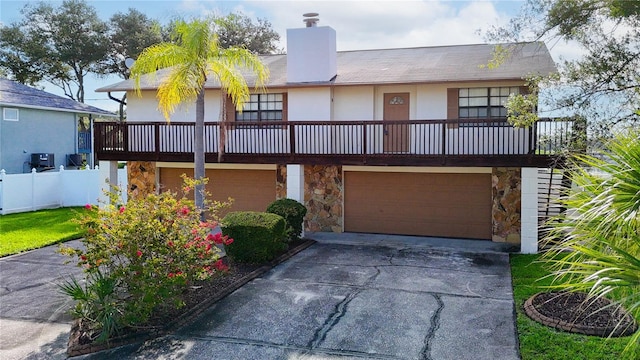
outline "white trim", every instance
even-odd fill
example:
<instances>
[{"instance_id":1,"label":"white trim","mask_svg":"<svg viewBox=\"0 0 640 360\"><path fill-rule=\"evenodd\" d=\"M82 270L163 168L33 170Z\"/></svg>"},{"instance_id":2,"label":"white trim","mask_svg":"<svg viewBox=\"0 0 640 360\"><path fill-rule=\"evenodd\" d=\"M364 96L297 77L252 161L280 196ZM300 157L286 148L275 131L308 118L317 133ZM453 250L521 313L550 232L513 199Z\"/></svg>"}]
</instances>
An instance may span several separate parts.
<instances>
[{"instance_id":1,"label":"white trim","mask_svg":"<svg viewBox=\"0 0 640 360\"><path fill-rule=\"evenodd\" d=\"M277 164L244 164L222 163L206 163L205 166L206 169L221 169L244 170L271 170L275 171L277 168ZM194 164L191 162L156 162L156 166L159 168L193 168Z\"/></svg>"},{"instance_id":2,"label":"white trim","mask_svg":"<svg viewBox=\"0 0 640 360\"><path fill-rule=\"evenodd\" d=\"M19 110L18 108L6 107L4 108L3 109L3 120L8 121L12 121L16 122L19 121ZM7 110L11 110L15 111L15 118L9 117L7 115Z\"/></svg>"},{"instance_id":3,"label":"white trim","mask_svg":"<svg viewBox=\"0 0 640 360\"><path fill-rule=\"evenodd\" d=\"M93 111L88 111L76 109L59 108L42 106L37 106L24 104L20 104L4 103L0 102L0 106L24 108L25 109L46 110L53 111L70 113L79 114L90 114L95 115L106 116L117 117L117 114L102 110L106 113L101 113Z\"/></svg>"},{"instance_id":4,"label":"white trim","mask_svg":"<svg viewBox=\"0 0 640 360\"><path fill-rule=\"evenodd\" d=\"M421 167L389 166L343 166L343 171L346 172L350 171L355 172L385 172L408 173L485 173L492 174L492 167Z\"/></svg>"}]
</instances>

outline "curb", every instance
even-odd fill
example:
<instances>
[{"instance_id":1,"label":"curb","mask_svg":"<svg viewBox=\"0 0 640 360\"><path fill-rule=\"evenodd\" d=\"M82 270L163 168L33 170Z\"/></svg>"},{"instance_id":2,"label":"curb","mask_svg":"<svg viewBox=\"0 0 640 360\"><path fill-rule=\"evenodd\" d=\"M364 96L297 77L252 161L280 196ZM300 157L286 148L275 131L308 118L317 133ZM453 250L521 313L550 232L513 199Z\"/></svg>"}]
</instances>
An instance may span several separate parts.
<instances>
[{"instance_id":1,"label":"curb","mask_svg":"<svg viewBox=\"0 0 640 360\"><path fill-rule=\"evenodd\" d=\"M593 326L571 323L563 320L551 318L539 312L533 304L533 300L542 293L538 293L526 300L523 307L525 314L535 321L549 327L573 333L577 333L586 335L602 337L619 337L628 336L632 334L636 331L637 327L634 320L632 326L620 326L616 325L604 327ZM630 315L626 314L625 317Z\"/></svg>"}]
</instances>

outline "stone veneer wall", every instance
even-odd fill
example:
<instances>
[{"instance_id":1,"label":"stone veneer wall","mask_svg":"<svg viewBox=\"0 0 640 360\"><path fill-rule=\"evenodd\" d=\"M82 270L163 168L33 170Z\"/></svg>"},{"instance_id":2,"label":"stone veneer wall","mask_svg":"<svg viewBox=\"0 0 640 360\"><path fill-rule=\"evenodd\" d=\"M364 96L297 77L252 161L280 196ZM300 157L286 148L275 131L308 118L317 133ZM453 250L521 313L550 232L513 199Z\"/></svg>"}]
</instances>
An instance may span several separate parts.
<instances>
[{"instance_id":1,"label":"stone veneer wall","mask_svg":"<svg viewBox=\"0 0 640 360\"><path fill-rule=\"evenodd\" d=\"M505 242L519 244L521 239L521 168L506 168L498 167L492 169L492 240L496 242Z\"/></svg>"},{"instance_id":2,"label":"stone veneer wall","mask_svg":"<svg viewBox=\"0 0 640 360\"><path fill-rule=\"evenodd\" d=\"M343 188L342 167L331 165L327 166L321 165L304 165L304 194L305 205L308 210L305 220L305 230L315 232L319 231L328 232L343 232Z\"/></svg>"},{"instance_id":3,"label":"stone veneer wall","mask_svg":"<svg viewBox=\"0 0 640 360\"><path fill-rule=\"evenodd\" d=\"M155 162L135 161L128 161L127 164L128 181L129 187L129 196L135 198L141 196L145 196L150 193L154 193L156 190L156 172L157 170Z\"/></svg>"},{"instance_id":4,"label":"stone veneer wall","mask_svg":"<svg viewBox=\"0 0 640 360\"><path fill-rule=\"evenodd\" d=\"M287 197L287 166L285 165L278 164L276 168L276 199L281 199Z\"/></svg>"}]
</instances>

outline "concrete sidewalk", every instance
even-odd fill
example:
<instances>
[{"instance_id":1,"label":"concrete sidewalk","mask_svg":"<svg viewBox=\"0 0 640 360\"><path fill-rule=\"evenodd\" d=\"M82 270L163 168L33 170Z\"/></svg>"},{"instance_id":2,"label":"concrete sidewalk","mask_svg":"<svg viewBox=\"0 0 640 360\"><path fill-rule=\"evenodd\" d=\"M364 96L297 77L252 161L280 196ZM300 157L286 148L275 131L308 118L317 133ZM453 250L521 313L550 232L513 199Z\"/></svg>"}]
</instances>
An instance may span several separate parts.
<instances>
[{"instance_id":1,"label":"concrete sidewalk","mask_svg":"<svg viewBox=\"0 0 640 360\"><path fill-rule=\"evenodd\" d=\"M56 252L58 246L50 246L44 248L0 259L0 359L6 360L21 359L65 359L68 339L72 320L67 313L73 303L58 291L57 285L71 274L80 275L82 270L71 264L63 264L68 258ZM76 247L81 245L79 241L72 241L65 244Z\"/></svg>"},{"instance_id":2,"label":"concrete sidewalk","mask_svg":"<svg viewBox=\"0 0 640 360\"><path fill-rule=\"evenodd\" d=\"M443 238L429 244L430 239L405 237L380 237L373 235L354 235L310 234L318 243L305 250L261 277L249 283L212 307L192 324L169 336L83 357L89 359L134 358L139 359L348 359L519 359L508 256L500 246L486 242L467 243Z\"/></svg>"}]
</instances>

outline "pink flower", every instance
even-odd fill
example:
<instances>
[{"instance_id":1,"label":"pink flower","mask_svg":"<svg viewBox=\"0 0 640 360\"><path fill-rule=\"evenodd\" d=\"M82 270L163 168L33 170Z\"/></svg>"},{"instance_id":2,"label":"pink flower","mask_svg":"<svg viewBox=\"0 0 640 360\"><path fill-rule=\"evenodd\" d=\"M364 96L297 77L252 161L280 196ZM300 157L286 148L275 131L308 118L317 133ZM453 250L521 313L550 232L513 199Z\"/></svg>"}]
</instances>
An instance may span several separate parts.
<instances>
[{"instance_id":1,"label":"pink flower","mask_svg":"<svg viewBox=\"0 0 640 360\"><path fill-rule=\"evenodd\" d=\"M170 278L172 278L176 275L175 274L171 272L170 274L169 272L167 276Z\"/></svg>"},{"instance_id":2,"label":"pink flower","mask_svg":"<svg viewBox=\"0 0 640 360\"><path fill-rule=\"evenodd\" d=\"M140 257L142 256L142 252L139 250L137 250L136 254L139 258Z\"/></svg>"},{"instance_id":3,"label":"pink flower","mask_svg":"<svg viewBox=\"0 0 640 360\"><path fill-rule=\"evenodd\" d=\"M190 211L188 207L186 205L182 207L179 211L179 213L183 215L187 215Z\"/></svg>"},{"instance_id":4,"label":"pink flower","mask_svg":"<svg viewBox=\"0 0 640 360\"><path fill-rule=\"evenodd\" d=\"M120 215L121 214L125 211L125 207L123 206L121 206L119 210Z\"/></svg>"},{"instance_id":5,"label":"pink flower","mask_svg":"<svg viewBox=\"0 0 640 360\"><path fill-rule=\"evenodd\" d=\"M188 186L185 186L183 189L184 192L188 192L192 189Z\"/></svg>"},{"instance_id":6,"label":"pink flower","mask_svg":"<svg viewBox=\"0 0 640 360\"><path fill-rule=\"evenodd\" d=\"M235 240L231 238L227 238L225 242L224 241L224 245L229 245L233 243L234 241Z\"/></svg>"},{"instance_id":7,"label":"pink flower","mask_svg":"<svg viewBox=\"0 0 640 360\"><path fill-rule=\"evenodd\" d=\"M90 210L92 209L92 205L87 203L84 207L86 208L84 209Z\"/></svg>"}]
</instances>

